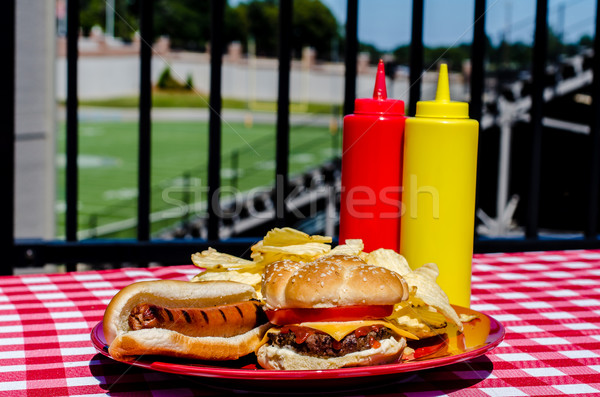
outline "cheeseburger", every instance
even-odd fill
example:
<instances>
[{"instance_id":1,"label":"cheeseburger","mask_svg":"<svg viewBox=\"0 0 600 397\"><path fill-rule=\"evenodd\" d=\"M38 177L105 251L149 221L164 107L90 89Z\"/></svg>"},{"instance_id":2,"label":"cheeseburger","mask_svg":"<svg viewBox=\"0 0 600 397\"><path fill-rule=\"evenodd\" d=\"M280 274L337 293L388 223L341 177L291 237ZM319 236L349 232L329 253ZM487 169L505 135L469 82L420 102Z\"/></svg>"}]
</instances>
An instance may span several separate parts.
<instances>
[{"instance_id":1,"label":"cheeseburger","mask_svg":"<svg viewBox=\"0 0 600 397\"><path fill-rule=\"evenodd\" d=\"M398 361L406 344L405 338L417 338L413 335L395 326L384 319L392 314L395 304L408 299L409 291L407 284L399 274L385 268L369 265L357 256L343 255L332 255L307 263L285 260L272 263L266 266L262 284L262 294L265 301L265 312L270 322L276 326L268 331L261 346L256 352L259 364L264 368L294 370L335 368L384 364Z\"/></svg>"},{"instance_id":2,"label":"cheeseburger","mask_svg":"<svg viewBox=\"0 0 600 397\"><path fill-rule=\"evenodd\" d=\"M231 281L220 281L192 282L169 280L158 280L134 283L124 288L113 297L105 312L103 322L103 332L109 347L109 352L114 359L122 361L129 361L140 355L163 355L204 360L232 360L251 353L258 347L266 331L270 327L252 286Z\"/></svg>"}]
</instances>

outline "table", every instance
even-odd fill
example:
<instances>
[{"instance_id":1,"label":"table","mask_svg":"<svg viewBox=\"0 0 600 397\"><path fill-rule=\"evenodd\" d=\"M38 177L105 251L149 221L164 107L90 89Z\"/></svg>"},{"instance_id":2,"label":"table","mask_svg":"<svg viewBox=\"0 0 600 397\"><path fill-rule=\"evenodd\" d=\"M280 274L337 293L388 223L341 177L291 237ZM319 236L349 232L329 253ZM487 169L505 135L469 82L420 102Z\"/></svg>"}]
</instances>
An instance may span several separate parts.
<instances>
[{"instance_id":1,"label":"table","mask_svg":"<svg viewBox=\"0 0 600 397\"><path fill-rule=\"evenodd\" d=\"M340 395L389 395L426 396L445 394L476 396L504 396L581 394L600 395L600 250L578 250L505 254L482 254L474 256L472 308L489 315L502 322L506 329L506 338L495 350L473 360L419 372L380 387L344 392ZM107 303L118 290L132 282L151 279L176 279L187 280L198 273L198 269L190 265L154 268L138 268L58 274L31 275L0 277L0 396L109 395L226 395L231 393L204 386L200 380L134 367L113 361L97 353L90 341L90 331L101 319Z\"/></svg>"}]
</instances>

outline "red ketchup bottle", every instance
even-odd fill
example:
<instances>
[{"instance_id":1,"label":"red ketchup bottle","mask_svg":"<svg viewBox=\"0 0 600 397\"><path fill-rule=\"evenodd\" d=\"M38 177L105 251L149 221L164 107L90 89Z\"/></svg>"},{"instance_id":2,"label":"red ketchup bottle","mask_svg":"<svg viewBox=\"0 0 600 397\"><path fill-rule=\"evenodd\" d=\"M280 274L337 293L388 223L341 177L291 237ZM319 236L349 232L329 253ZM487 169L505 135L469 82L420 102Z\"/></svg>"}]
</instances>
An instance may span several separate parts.
<instances>
[{"instance_id":1,"label":"red ketchup bottle","mask_svg":"<svg viewBox=\"0 0 600 397\"><path fill-rule=\"evenodd\" d=\"M343 245L346 239L363 239L366 253L379 248L387 248L399 252L403 151L405 119L403 101L387 99L384 64L380 59L372 98L360 98L355 100L355 113L344 117L343 136L342 169L339 236L339 243Z\"/></svg>"}]
</instances>

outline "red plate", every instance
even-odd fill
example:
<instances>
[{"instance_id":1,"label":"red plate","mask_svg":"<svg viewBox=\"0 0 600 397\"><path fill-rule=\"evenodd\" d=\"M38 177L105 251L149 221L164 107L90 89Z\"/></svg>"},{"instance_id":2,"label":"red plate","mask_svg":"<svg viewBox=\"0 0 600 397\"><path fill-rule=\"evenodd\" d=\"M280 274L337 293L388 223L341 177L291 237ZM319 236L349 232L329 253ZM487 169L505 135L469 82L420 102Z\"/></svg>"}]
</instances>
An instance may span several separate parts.
<instances>
[{"instance_id":1,"label":"red plate","mask_svg":"<svg viewBox=\"0 0 600 397\"><path fill-rule=\"evenodd\" d=\"M315 381L325 384L335 384L340 380L347 386L349 381L353 384L359 384L363 382L372 382L373 377L394 377L398 378L399 374L443 366L460 362L480 356L495 348L504 338L505 330L501 323L491 317L473 310L455 306L457 313L476 314L479 318L464 325L464 332L457 336L451 336L437 343L431 343L416 347L413 360L384 365L323 370L266 370L257 365L254 356L248 356L237 361L217 362L207 362L177 359L169 357L143 356L127 364L159 371L216 380L236 380L235 387L264 384L267 380L272 387L298 385L300 380L312 380L311 385L315 386ZM91 339L94 346L102 355L111 358L103 332L102 321L91 330Z\"/></svg>"}]
</instances>

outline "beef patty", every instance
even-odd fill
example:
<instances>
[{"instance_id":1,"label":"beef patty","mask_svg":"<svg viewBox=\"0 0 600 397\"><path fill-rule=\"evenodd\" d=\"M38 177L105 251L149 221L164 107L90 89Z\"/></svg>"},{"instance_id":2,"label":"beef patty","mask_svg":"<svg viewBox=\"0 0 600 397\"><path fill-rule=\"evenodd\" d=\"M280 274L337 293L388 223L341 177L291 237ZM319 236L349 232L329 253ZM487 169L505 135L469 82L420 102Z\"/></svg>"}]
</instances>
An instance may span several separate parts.
<instances>
[{"instance_id":1,"label":"beef patty","mask_svg":"<svg viewBox=\"0 0 600 397\"><path fill-rule=\"evenodd\" d=\"M302 335L299 339L293 329L288 332L274 333L269 334L269 338L273 345L289 348L299 353L322 358L339 357L354 352L366 350L378 346L378 341L390 338L394 335L388 328L382 327L373 327L366 334L362 333L358 337L356 332L352 332L338 342L334 338L327 334L322 332L310 329L308 336ZM300 330L303 334L309 329L302 327L297 328L305 328ZM298 340L306 339L298 344Z\"/></svg>"}]
</instances>

